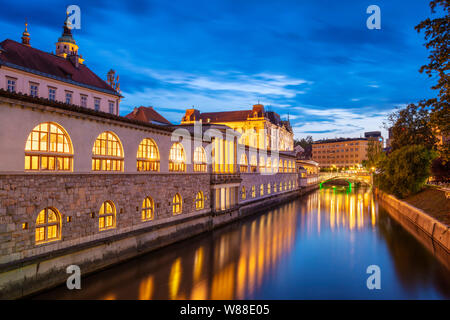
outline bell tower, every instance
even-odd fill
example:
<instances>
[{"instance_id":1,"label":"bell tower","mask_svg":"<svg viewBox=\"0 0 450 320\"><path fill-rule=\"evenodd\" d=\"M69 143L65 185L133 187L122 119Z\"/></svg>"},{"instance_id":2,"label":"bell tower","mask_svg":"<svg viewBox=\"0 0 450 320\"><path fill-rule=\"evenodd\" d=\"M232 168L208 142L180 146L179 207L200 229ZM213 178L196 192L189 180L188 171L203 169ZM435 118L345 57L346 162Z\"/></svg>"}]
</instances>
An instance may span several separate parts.
<instances>
[{"instance_id":1,"label":"bell tower","mask_svg":"<svg viewBox=\"0 0 450 320\"><path fill-rule=\"evenodd\" d=\"M64 58L71 57L75 57L78 63L83 63L84 59L80 58L82 57L78 55L78 46L72 35L71 26L70 28L70 23L67 16L63 27L63 31L62 36L58 38L58 42L56 44L56 49L55 51L57 56L64 57Z\"/></svg>"}]
</instances>

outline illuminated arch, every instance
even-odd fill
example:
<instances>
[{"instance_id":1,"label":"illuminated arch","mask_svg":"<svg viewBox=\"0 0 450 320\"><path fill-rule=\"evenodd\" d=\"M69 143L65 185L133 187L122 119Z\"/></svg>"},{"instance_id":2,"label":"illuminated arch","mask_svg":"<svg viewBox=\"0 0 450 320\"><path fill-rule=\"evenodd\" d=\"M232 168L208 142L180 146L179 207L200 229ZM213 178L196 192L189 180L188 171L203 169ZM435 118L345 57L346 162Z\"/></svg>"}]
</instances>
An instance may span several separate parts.
<instances>
[{"instance_id":1,"label":"illuminated arch","mask_svg":"<svg viewBox=\"0 0 450 320\"><path fill-rule=\"evenodd\" d=\"M38 244L46 243L59 240L61 239L61 228L62 224L60 212L55 208L51 207L47 207L39 212L36 220L35 237L35 243Z\"/></svg>"},{"instance_id":2,"label":"illuminated arch","mask_svg":"<svg viewBox=\"0 0 450 320\"><path fill-rule=\"evenodd\" d=\"M248 161L247 157L245 153L242 153L240 160L240 172L247 172L248 170Z\"/></svg>"},{"instance_id":3,"label":"illuminated arch","mask_svg":"<svg viewBox=\"0 0 450 320\"><path fill-rule=\"evenodd\" d=\"M100 134L95 141L92 151L92 171L123 171L124 167L124 157L123 148L119 138L115 133L109 131L105 131Z\"/></svg>"},{"instance_id":4,"label":"illuminated arch","mask_svg":"<svg viewBox=\"0 0 450 320\"><path fill-rule=\"evenodd\" d=\"M173 198L172 204L173 210L173 215L177 215L182 213L182 198L180 194L178 193L176 193Z\"/></svg>"},{"instance_id":5,"label":"illuminated arch","mask_svg":"<svg viewBox=\"0 0 450 320\"><path fill-rule=\"evenodd\" d=\"M160 160L159 151L156 143L153 139L149 138L144 138L141 142L138 147L137 156L137 171L159 171L160 165Z\"/></svg>"},{"instance_id":6,"label":"illuminated arch","mask_svg":"<svg viewBox=\"0 0 450 320\"><path fill-rule=\"evenodd\" d=\"M100 208L99 213L99 231L109 230L110 229L114 229L116 226L116 209L114 204L112 201L108 200L108 201L103 202Z\"/></svg>"},{"instance_id":7,"label":"illuminated arch","mask_svg":"<svg viewBox=\"0 0 450 320\"><path fill-rule=\"evenodd\" d=\"M200 210L204 208L204 196L202 191L198 191L195 198L195 206L196 210Z\"/></svg>"},{"instance_id":8,"label":"illuminated arch","mask_svg":"<svg viewBox=\"0 0 450 320\"><path fill-rule=\"evenodd\" d=\"M206 153L203 147L201 146L197 147L196 147L194 151L194 171L197 172L206 172L207 170L207 166Z\"/></svg>"},{"instance_id":9,"label":"illuminated arch","mask_svg":"<svg viewBox=\"0 0 450 320\"><path fill-rule=\"evenodd\" d=\"M73 171L73 147L70 137L63 127L56 123L52 122L45 122L38 125L32 130L27 139L25 147L25 170L40 171Z\"/></svg>"},{"instance_id":10,"label":"illuminated arch","mask_svg":"<svg viewBox=\"0 0 450 320\"><path fill-rule=\"evenodd\" d=\"M184 172L186 169L186 163L185 165L186 159L184 149L181 143L177 142L172 145L172 146L170 150L169 157L169 171L176 172Z\"/></svg>"},{"instance_id":11,"label":"illuminated arch","mask_svg":"<svg viewBox=\"0 0 450 320\"><path fill-rule=\"evenodd\" d=\"M142 207L142 221L149 221L154 219L154 200L151 198L153 197L148 196L143 200Z\"/></svg>"}]
</instances>

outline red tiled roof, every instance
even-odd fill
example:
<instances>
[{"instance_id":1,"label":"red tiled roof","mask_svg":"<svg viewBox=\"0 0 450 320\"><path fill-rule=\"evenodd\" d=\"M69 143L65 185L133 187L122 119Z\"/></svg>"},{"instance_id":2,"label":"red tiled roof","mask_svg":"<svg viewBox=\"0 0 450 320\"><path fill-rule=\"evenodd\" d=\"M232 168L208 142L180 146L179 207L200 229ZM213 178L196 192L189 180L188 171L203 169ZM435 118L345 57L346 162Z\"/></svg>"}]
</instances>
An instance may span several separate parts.
<instances>
[{"instance_id":1,"label":"red tiled roof","mask_svg":"<svg viewBox=\"0 0 450 320\"><path fill-rule=\"evenodd\" d=\"M148 107L140 106L139 108L135 108L132 112L125 116L126 118L131 119L137 120L148 123L157 122L171 125L171 123L160 114L153 109L153 107Z\"/></svg>"},{"instance_id":2,"label":"red tiled roof","mask_svg":"<svg viewBox=\"0 0 450 320\"><path fill-rule=\"evenodd\" d=\"M77 69L70 60L40 50L32 47L27 46L12 40L7 39L0 43L0 65L4 64L13 68L17 67L26 71L38 74L59 80L70 82L102 91L110 94L119 95L115 90L93 72L85 64L80 64Z\"/></svg>"},{"instance_id":3,"label":"red tiled roof","mask_svg":"<svg viewBox=\"0 0 450 320\"><path fill-rule=\"evenodd\" d=\"M252 117L252 110L241 110L239 111L215 112L207 113L201 113L200 115L200 119L196 120L201 120L206 123L208 118L212 122L218 122L239 121L244 121L248 119L246 118Z\"/></svg>"}]
</instances>

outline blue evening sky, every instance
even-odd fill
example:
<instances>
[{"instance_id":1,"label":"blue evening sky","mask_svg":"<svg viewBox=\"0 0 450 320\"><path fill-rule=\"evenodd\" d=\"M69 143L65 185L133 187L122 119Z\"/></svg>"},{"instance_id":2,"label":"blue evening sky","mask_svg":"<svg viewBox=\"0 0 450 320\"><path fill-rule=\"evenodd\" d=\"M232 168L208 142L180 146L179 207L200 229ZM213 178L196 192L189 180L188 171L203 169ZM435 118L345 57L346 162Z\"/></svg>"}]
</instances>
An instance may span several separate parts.
<instances>
[{"instance_id":1,"label":"blue evening sky","mask_svg":"<svg viewBox=\"0 0 450 320\"><path fill-rule=\"evenodd\" d=\"M66 7L73 3L81 8L81 29L73 31L79 50L89 67L103 78L111 67L119 74L122 92L125 97L121 104L121 115L127 114L136 106L153 106L172 122L179 123L186 108L194 107L206 112L247 109L259 101L285 118L289 116L297 139L311 134L313 138L358 137L368 130L381 130L387 114L396 108L436 95L430 88L434 81L417 70L427 62L428 53L424 46L423 34L416 33L414 26L431 15L427 0L347 0L343 1L281 0L220 0L102 1L15 1L2 1L0 12L0 41L7 38L20 41L24 20L28 20L32 46L50 52L61 33ZM366 8L373 3L381 8L381 30L368 30Z\"/></svg>"}]
</instances>

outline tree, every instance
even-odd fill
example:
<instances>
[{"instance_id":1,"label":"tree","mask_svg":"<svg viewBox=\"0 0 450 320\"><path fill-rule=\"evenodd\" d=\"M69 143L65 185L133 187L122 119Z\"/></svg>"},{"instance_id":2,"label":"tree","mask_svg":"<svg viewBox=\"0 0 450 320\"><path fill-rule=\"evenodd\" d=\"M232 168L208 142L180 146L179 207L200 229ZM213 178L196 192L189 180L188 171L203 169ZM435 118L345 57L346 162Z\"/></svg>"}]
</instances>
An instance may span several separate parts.
<instances>
[{"instance_id":1,"label":"tree","mask_svg":"<svg viewBox=\"0 0 450 320\"><path fill-rule=\"evenodd\" d=\"M410 104L406 107L389 114L387 127L391 127L392 137L391 145L392 151L394 151L408 145L423 145L429 149L435 149L437 140L430 119L430 110L423 107L422 102L418 105L414 104Z\"/></svg>"},{"instance_id":2,"label":"tree","mask_svg":"<svg viewBox=\"0 0 450 320\"><path fill-rule=\"evenodd\" d=\"M449 98L450 80L449 67L450 47L450 0L432 0L430 3L431 12L435 14L437 8L442 10L443 16L432 19L428 18L420 23L415 28L419 33L424 30L425 36L425 47L430 50L429 63L421 67L419 71L424 72L430 77L437 75L437 84L431 88L438 91L438 97L422 101L421 102L422 107L431 110L430 118L432 127L441 135L445 137L450 135L450 103ZM439 145L439 150L444 160L449 161L450 143L444 139L443 143Z\"/></svg>"},{"instance_id":3,"label":"tree","mask_svg":"<svg viewBox=\"0 0 450 320\"><path fill-rule=\"evenodd\" d=\"M383 151L382 144L378 141L374 139L370 139L368 142L367 156L367 160L363 160L362 164L369 172L373 167L375 168L379 167L379 164L383 161L385 157L385 153Z\"/></svg>"},{"instance_id":4,"label":"tree","mask_svg":"<svg viewBox=\"0 0 450 320\"><path fill-rule=\"evenodd\" d=\"M400 198L404 198L421 190L431 173L431 164L433 160L437 156L436 152L421 145L414 145L410 146L405 146L394 151L380 163L379 169L379 173L375 174L374 181L379 188Z\"/></svg>"},{"instance_id":5,"label":"tree","mask_svg":"<svg viewBox=\"0 0 450 320\"><path fill-rule=\"evenodd\" d=\"M303 158L308 159L310 159L312 155L312 146L313 140L312 136L307 136L305 140L305 138L299 139L301 140L295 139L294 140L294 146L300 145L305 151L304 150Z\"/></svg>"}]
</instances>

